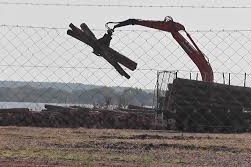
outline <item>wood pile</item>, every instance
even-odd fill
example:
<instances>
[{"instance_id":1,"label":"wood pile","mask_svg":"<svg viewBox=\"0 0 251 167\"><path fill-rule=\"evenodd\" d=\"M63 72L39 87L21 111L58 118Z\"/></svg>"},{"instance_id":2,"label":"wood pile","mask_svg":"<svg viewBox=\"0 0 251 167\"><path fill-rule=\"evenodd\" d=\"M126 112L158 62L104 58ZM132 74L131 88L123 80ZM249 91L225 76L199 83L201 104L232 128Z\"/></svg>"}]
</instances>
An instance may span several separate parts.
<instances>
[{"instance_id":1,"label":"wood pile","mask_svg":"<svg viewBox=\"0 0 251 167\"><path fill-rule=\"evenodd\" d=\"M166 109L165 113L166 117L170 118L175 119L177 129L182 130L186 130L193 131L197 130L204 131L209 131L217 129L223 131L247 131L250 127L251 113L245 110L251 108L251 88L247 88L238 86L233 86L221 84L198 81L183 79L175 79L173 83L169 85L169 90L166 94L165 100L162 105L162 108Z\"/></svg>"},{"instance_id":2,"label":"wood pile","mask_svg":"<svg viewBox=\"0 0 251 167\"><path fill-rule=\"evenodd\" d=\"M46 105L46 110L38 112L36 111L28 111L25 108L22 112L19 108L18 112L12 112L16 109L11 110L7 110L4 112L0 112L0 126L25 126L46 127L50 127L65 128L69 127L74 128L80 127L93 128L105 128L136 129L155 129L156 127L154 124L154 113L144 113L130 112L110 110L101 110L87 108L77 107L66 107L58 106Z\"/></svg>"}]
</instances>

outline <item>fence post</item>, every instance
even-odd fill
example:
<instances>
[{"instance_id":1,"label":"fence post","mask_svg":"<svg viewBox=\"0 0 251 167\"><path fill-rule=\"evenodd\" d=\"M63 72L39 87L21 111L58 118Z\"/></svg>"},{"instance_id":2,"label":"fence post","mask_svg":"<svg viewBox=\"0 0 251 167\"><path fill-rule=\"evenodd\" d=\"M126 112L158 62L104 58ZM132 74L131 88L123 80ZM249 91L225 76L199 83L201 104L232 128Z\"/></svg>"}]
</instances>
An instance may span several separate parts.
<instances>
[{"instance_id":1,"label":"fence post","mask_svg":"<svg viewBox=\"0 0 251 167\"><path fill-rule=\"evenodd\" d=\"M225 76L223 72L223 84L225 84Z\"/></svg>"},{"instance_id":2,"label":"fence post","mask_svg":"<svg viewBox=\"0 0 251 167\"><path fill-rule=\"evenodd\" d=\"M157 71L157 83L156 90L157 88L156 95L156 99L157 111L158 113L159 107L159 77L160 73L161 72Z\"/></svg>"},{"instance_id":3,"label":"fence post","mask_svg":"<svg viewBox=\"0 0 251 167\"><path fill-rule=\"evenodd\" d=\"M244 75L244 87L246 87L246 72Z\"/></svg>"},{"instance_id":4,"label":"fence post","mask_svg":"<svg viewBox=\"0 0 251 167\"><path fill-rule=\"evenodd\" d=\"M230 76L231 74L229 72L229 79L228 83L230 86Z\"/></svg>"}]
</instances>

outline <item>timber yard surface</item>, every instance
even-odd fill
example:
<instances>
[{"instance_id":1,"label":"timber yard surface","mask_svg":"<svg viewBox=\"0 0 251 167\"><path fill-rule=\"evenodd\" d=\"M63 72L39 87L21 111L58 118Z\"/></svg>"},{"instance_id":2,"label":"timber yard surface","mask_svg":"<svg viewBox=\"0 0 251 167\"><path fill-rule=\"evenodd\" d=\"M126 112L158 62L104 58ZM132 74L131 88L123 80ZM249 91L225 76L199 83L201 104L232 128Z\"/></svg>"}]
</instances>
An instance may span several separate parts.
<instances>
[{"instance_id":1,"label":"timber yard surface","mask_svg":"<svg viewBox=\"0 0 251 167\"><path fill-rule=\"evenodd\" d=\"M171 131L157 130L136 130L114 129L97 129L75 128L48 128L30 127L2 126L0 129L0 166L101 166L120 166L124 167L147 166L251 166L251 134L247 133L236 134L190 133L180 133Z\"/></svg>"}]
</instances>

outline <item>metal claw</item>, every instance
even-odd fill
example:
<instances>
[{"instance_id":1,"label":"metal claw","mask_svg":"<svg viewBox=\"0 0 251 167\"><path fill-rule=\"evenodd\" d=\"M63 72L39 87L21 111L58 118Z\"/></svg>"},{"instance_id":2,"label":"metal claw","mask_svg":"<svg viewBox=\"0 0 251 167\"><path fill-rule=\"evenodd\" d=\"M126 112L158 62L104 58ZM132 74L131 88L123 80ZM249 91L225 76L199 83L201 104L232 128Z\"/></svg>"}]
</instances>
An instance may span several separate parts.
<instances>
[{"instance_id":1,"label":"metal claw","mask_svg":"<svg viewBox=\"0 0 251 167\"><path fill-rule=\"evenodd\" d=\"M93 52L95 55L103 57L106 60L121 74L119 75L125 76L128 80L130 77L123 69L120 65L121 64L130 69L131 70L135 70L137 66L137 63L109 47L111 39L112 39L112 30L108 30L106 34L101 38L97 39L94 34L85 23L80 24L81 29L78 28L71 23L69 26L71 29L67 31L67 34L83 42L93 48Z\"/></svg>"}]
</instances>

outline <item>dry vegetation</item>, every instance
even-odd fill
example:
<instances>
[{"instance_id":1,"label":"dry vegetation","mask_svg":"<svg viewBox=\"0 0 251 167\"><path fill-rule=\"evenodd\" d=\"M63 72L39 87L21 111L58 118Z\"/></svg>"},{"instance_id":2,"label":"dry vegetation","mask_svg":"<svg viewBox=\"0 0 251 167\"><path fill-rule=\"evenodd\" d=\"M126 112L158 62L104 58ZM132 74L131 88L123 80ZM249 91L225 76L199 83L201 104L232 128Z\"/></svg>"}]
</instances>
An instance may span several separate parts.
<instances>
[{"instance_id":1,"label":"dry vegetation","mask_svg":"<svg viewBox=\"0 0 251 167\"><path fill-rule=\"evenodd\" d=\"M94 129L79 128L75 129L66 128L68 129L17 127L0 127L0 166L125 166L123 167L132 166L251 166L251 134L200 134L184 133L184 134L167 131L133 130Z\"/></svg>"}]
</instances>

